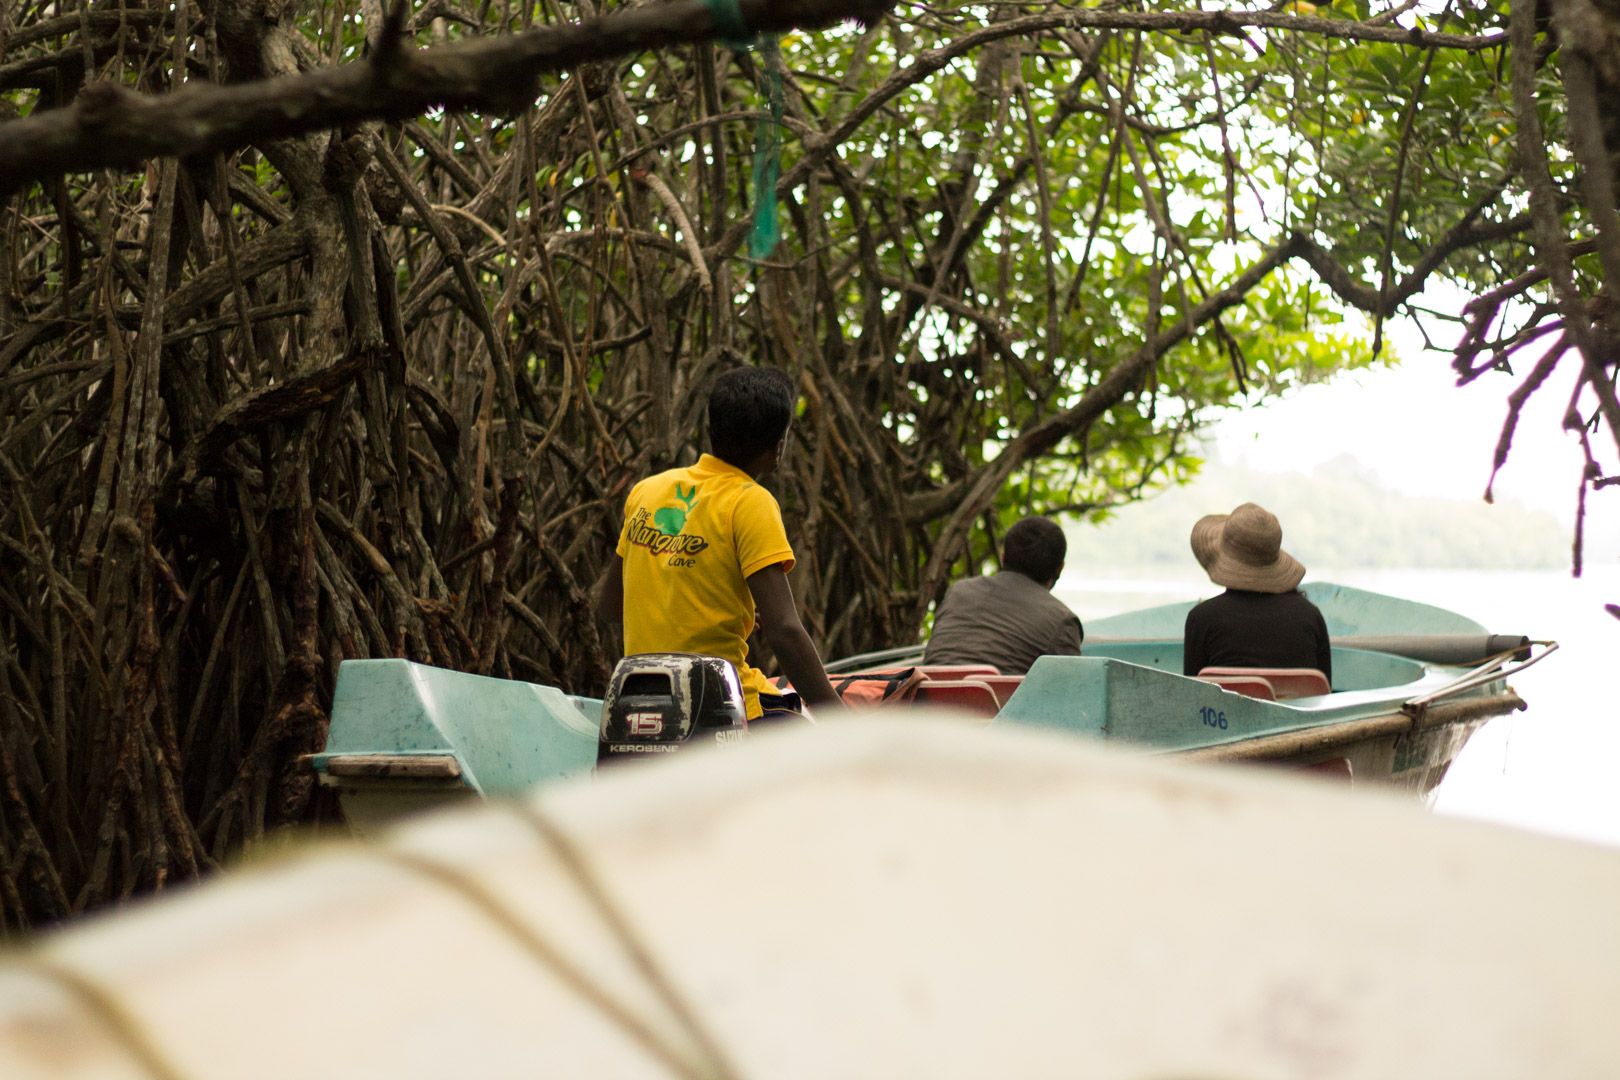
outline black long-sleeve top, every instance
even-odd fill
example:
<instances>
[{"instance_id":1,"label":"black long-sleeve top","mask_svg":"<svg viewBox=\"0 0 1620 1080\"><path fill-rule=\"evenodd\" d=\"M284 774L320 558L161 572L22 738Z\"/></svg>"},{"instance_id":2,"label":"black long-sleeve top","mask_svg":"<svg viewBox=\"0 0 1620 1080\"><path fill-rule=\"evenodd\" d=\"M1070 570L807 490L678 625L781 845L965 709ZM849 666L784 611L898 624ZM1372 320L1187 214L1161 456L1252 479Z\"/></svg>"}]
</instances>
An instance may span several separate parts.
<instances>
[{"instance_id":1,"label":"black long-sleeve top","mask_svg":"<svg viewBox=\"0 0 1620 1080\"><path fill-rule=\"evenodd\" d=\"M1207 667L1315 668L1332 680L1331 651L1328 632L1321 611L1297 590L1276 595L1231 589L1197 605L1186 616L1183 673L1191 677Z\"/></svg>"}]
</instances>

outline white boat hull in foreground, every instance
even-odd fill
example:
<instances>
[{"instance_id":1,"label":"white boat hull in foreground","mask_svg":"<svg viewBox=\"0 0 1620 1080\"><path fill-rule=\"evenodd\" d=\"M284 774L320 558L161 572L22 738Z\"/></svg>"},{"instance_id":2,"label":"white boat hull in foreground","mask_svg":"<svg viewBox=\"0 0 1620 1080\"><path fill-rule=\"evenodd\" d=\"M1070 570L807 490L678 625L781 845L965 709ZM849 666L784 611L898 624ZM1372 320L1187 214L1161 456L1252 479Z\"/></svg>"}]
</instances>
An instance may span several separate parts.
<instances>
[{"instance_id":1,"label":"white boat hull in foreground","mask_svg":"<svg viewBox=\"0 0 1620 1080\"><path fill-rule=\"evenodd\" d=\"M1620 1076L1620 853L1432 816L1409 802L1273 774L1143 758L1044 732L875 719L869 724L758 736L742 746L545 788L525 803L481 805L416 820L377 846L322 845L58 935L0 966L0 1075L11 1080L141 1076L406 1078L551 1076L942 1077L1546 1078Z\"/></svg>"}]
</instances>

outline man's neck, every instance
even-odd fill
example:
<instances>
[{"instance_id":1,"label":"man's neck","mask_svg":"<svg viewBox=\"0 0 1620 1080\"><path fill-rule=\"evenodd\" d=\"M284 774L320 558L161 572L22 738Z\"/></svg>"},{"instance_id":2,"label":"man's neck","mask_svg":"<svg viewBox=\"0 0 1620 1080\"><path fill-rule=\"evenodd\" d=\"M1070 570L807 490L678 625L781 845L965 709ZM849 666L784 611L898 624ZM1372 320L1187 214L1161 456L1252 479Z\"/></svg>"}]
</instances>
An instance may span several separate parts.
<instances>
[{"instance_id":1,"label":"man's neck","mask_svg":"<svg viewBox=\"0 0 1620 1080\"><path fill-rule=\"evenodd\" d=\"M1000 573L1014 574L1029 580L1049 591L1055 586L1056 577L1049 581L1043 581L1033 578L1033 576L1017 570L1003 567Z\"/></svg>"},{"instance_id":2,"label":"man's neck","mask_svg":"<svg viewBox=\"0 0 1620 1080\"><path fill-rule=\"evenodd\" d=\"M770 473L774 464L774 454L768 454L750 463L739 463L716 454L714 456L728 465L741 471L757 482Z\"/></svg>"}]
</instances>

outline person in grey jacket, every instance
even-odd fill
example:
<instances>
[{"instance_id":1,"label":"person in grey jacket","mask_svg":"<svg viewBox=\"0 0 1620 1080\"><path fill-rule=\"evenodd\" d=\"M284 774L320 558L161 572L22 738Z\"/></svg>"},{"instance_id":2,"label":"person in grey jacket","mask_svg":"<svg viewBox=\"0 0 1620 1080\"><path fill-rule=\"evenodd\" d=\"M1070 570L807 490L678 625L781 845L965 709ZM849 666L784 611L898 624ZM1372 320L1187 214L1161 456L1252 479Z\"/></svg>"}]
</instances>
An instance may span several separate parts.
<instances>
[{"instance_id":1,"label":"person in grey jacket","mask_svg":"<svg viewBox=\"0 0 1620 1080\"><path fill-rule=\"evenodd\" d=\"M1003 545L1002 570L992 576L967 578L952 585L936 612L933 632L925 650L925 665L990 664L1006 675L1023 675L1040 655L1080 655L1083 633L1079 618L1050 592L1063 569L1067 541L1059 525L1045 517L1030 517L1017 522L1007 532Z\"/></svg>"}]
</instances>

